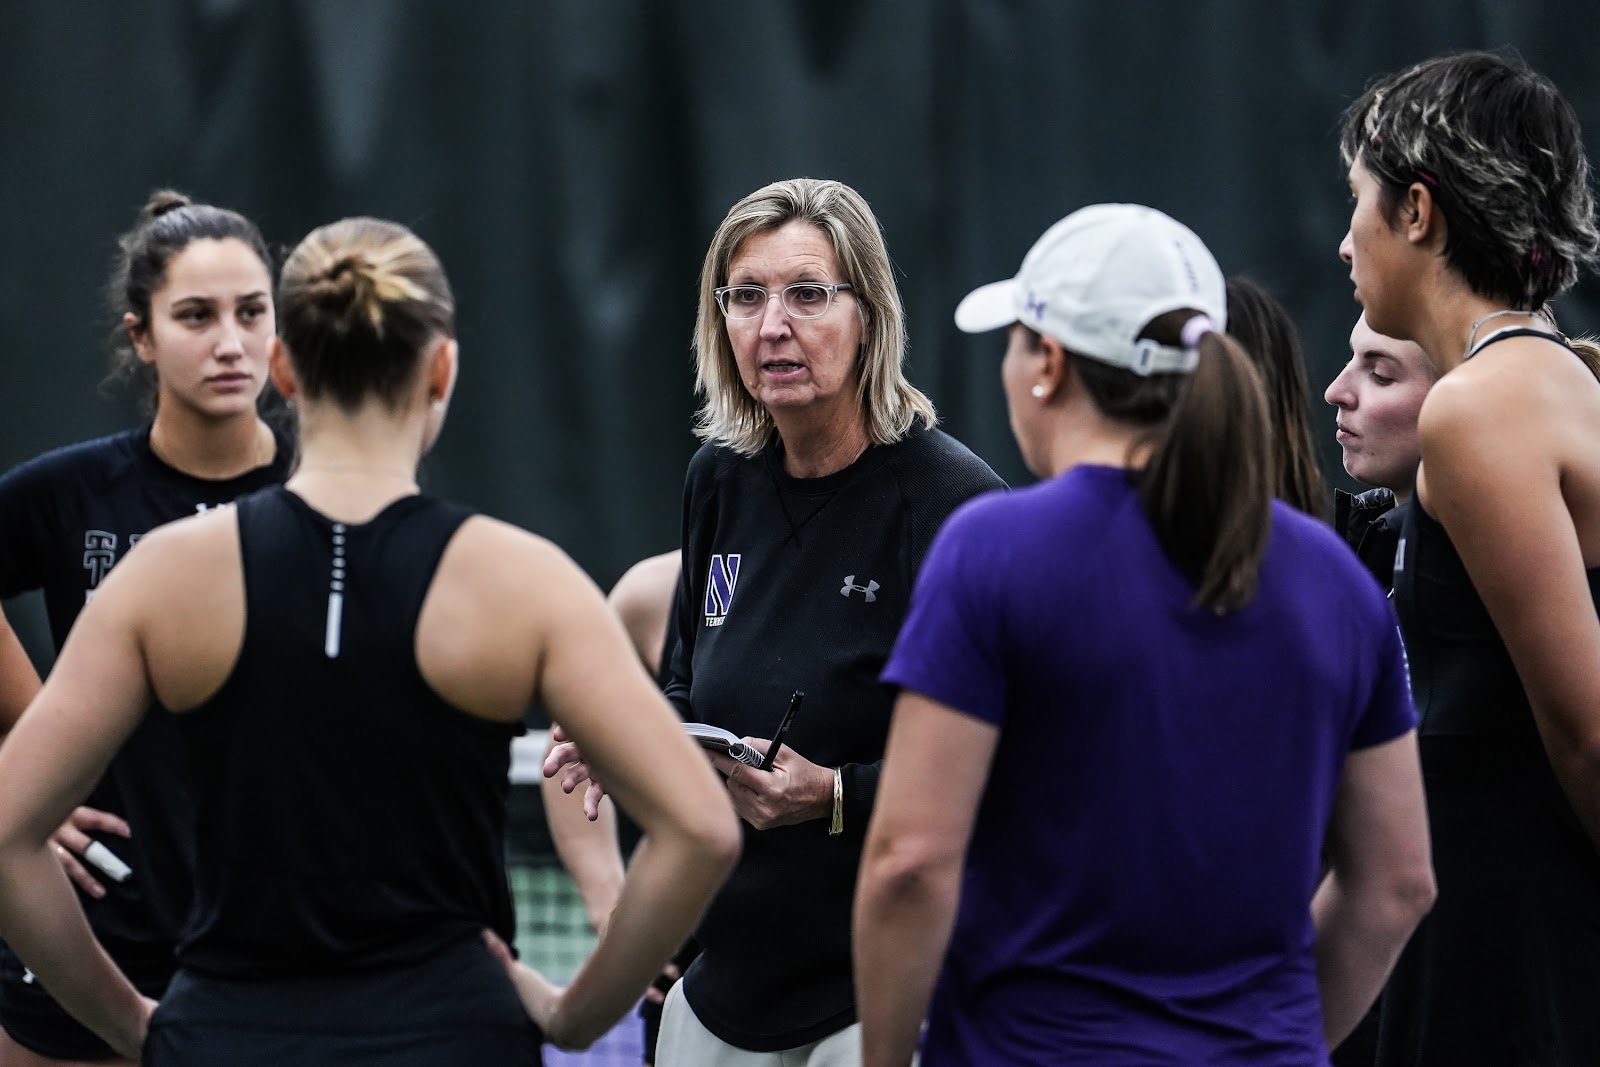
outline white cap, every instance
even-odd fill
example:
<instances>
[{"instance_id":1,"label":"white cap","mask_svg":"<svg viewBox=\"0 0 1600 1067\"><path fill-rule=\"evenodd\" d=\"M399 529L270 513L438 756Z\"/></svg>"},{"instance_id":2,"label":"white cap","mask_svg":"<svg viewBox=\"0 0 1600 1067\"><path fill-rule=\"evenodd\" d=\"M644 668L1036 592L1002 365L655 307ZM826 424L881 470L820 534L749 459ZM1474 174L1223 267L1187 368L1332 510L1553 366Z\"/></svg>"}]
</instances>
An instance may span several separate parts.
<instances>
[{"instance_id":1,"label":"white cap","mask_svg":"<svg viewBox=\"0 0 1600 1067\"><path fill-rule=\"evenodd\" d=\"M1197 352L1138 339L1152 320L1167 312L1188 308L1204 313L1219 331L1226 326L1225 282L1221 269L1200 239L1188 228L1158 210L1133 204L1102 204L1082 208L1051 226L1029 250L1015 278L979 287L963 298L954 315L958 328L972 334L1020 323L1059 342L1069 351L1142 374L1193 371Z\"/></svg>"}]
</instances>

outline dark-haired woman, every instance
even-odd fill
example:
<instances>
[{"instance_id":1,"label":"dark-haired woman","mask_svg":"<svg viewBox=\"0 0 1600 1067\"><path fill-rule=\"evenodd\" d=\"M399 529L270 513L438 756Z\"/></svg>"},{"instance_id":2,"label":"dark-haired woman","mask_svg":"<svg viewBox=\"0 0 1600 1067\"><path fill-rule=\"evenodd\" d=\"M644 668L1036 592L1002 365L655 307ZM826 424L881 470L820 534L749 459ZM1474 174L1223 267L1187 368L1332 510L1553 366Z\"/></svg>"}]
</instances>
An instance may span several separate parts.
<instances>
[{"instance_id":1,"label":"dark-haired woman","mask_svg":"<svg viewBox=\"0 0 1600 1067\"><path fill-rule=\"evenodd\" d=\"M585 576L549 542L417 493L415 466L438 434L457 370L453 296L433 251L403 226L351 218L312 232L285 262L271 375L298 410L303 458L288 485L242 498L235 507L172 524L148 536L85 609L50 678L0 753L0 930L65 1005L120 1052L157 1064L353 1064L389 1066L537 1063L539 1025L560 1045L586 1045L631 1007L696 919L738 852L734 814L715 777L633 655L622 629ZM178 951L181 967L156 1015L95 943L46 848L48 830L88 787L97 768L152 707L172 712L195 777L197 899ZM612 793L646 833L599 946L565 991L506 955L513 920L502 855L510 739L531 699L547 704L603 773Z\"/></svg>"},{"instance_id":2,"label":"dark-haired woman","mask_svg":"<svg viewBox=\"0 0 1600 1067\"><path fill-rule=\"evenodd\" d=\"M1002 378L1016 440L1042 484L970 502L939 531L884 678L900 688L857 897L854 946L866 1065L908 1064L926 1008L922 1064L1320 1064L1366 1010L1432 893L1422 795L1399 637L1381 591L1326 526L1274 500L1267 404L1248 357L1225 333L1222 273L1190 230L1150 208L1121 204L1084 208L1049 229L1014 278L974 291L956 313L966 331L1010 328ZM1332 870L1318 886L1323 841L1329 842Z\"/></svg>"},{"instance_id":3,"label":"dark-haired woman","mask_svg":"<svg viewBox=\"0 0 1600 1067\"><path fill-rule=\"evenodd\" d=\"M1402 958L1382 1003L1380 1064L1600 1064L1600 590L1600 384L1540 310L1573 283L1598 246L1589 168L1575 113L1549 81L1512 60L1476 53L1433 59L1379 81L1350 109L1341 141L1355 207L1341 249L1371 329L1419 344L1441 376L1422 404L1419 420L1421 464L1397 562L1394 596L1410 655L1440 902Z\"/></svg>"},{"instance_id":4,"label":"dark-haired woman","mask_svg":"<svg viewBox=\"0 0 1600 1067\"><path fill-rule=\"evenodd\" d=\"M1276 470L1275 495L1303 512L1320 518L1327 515L1330 504L1329 490L1318 464L1309 418L1309 388L1304 357L1297 328L1287 308L1261 284L1239 275L1226 279L1228 333L1238 341L1254 362L1267 398Z\"/></svg>"},{"instance_id":5,"label":"dark-haired woman","mask_svg":"<svg viewBox=\"0 0 1600 1067\"><path fill-rule=\"evenodd\" d=\"M149 383L155 412L148 425L46 454L0 476L0 598L40 589L58 651L85 604L136 541L161 524L222 505L285 478L293 449L257 413L267 378L268 344L274 333L273 264L256 225L236 213L163 191L153 197L123 238L109 294L119 323L117 354L122 370ZM160 997L175 970L174 950L192 895L191 803L174 724L168 716L151 716L135 730L101 773L85 801L53 835L53 853L75 881L92 926L105 948L146 996ZM12 951L0 947L0 1066L108 1061L112 1048L71 1018ZM12 658L0 694L0 730L10 727L39 687L38 677L25 659Z\"/></svg>"}]
</instances>

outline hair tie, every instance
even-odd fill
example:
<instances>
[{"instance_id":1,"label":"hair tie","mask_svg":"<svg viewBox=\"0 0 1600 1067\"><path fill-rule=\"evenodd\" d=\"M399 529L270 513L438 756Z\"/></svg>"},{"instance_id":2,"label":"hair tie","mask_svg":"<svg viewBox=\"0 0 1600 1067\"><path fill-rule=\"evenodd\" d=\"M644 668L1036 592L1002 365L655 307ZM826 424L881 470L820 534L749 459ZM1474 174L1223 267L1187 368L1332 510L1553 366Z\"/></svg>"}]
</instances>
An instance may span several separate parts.
<instances>
[{"instance_id":1,"label":"hair tie","mask_svg":"<svg viewBox=\"0 0 1600 1067\"><path fill-rule=\"evenodd\" d=\"M1189 318L1181 328L1180 339L1183 348L1190 350L1196 349L1202 337L1216 330L1214 324L1208 316L1201 314Z\"/></svg>"}]
</instances>

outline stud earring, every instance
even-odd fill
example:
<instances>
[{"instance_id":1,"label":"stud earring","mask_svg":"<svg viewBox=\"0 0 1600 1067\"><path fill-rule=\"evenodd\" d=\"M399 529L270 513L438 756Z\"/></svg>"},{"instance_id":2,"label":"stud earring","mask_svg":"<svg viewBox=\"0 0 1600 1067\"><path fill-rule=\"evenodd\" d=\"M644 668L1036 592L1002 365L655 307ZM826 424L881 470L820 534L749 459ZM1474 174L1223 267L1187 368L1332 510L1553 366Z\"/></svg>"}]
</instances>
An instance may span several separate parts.
<instances>
[{"instance_id":1,"label":"stud earring","mask_svg":"<svg viewBox=\"0 0 1600 1067\"><path fill-rule=\"evenodd\" d=\"M1044 385L1040 384L1035 384L1031 390L1031 395L1036 399L1044 399L1047 391Z\"/></svg>"}]
</instances>

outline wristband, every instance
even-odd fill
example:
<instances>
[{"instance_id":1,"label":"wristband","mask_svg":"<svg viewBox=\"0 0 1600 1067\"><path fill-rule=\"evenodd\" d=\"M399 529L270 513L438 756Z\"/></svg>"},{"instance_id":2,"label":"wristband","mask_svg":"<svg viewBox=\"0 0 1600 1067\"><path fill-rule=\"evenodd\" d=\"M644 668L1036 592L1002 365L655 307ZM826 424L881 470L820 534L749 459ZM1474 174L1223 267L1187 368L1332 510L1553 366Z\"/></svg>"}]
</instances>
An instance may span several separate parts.
<instances>
[{"instance_id":1,"label":"wristband","mask_svg":"<svg viewBox=\"0 0 1600 1067\"><path fill-rule=\"evenodd\" d=\"M844 792L843 787L842 767L835 769L834 778L832 819L828 831L828 836L837 836L843 833L843 816L844 812L843 799Z\"/></svg>"}]
</instances>

